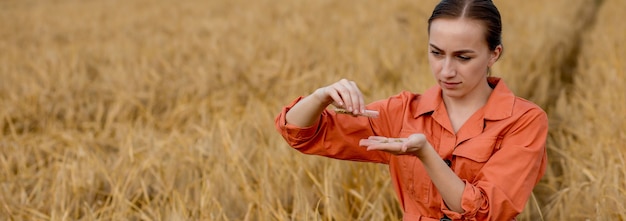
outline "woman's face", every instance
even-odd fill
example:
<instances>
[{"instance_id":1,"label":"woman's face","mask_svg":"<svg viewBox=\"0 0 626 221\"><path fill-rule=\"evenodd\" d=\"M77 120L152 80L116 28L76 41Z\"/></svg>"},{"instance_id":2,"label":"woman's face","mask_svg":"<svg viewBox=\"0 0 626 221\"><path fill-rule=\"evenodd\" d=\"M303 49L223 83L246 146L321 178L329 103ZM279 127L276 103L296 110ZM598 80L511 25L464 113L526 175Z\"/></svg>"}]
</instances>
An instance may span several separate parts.
<instances>
[{"instance_id":1,"label":"woman's face","mask_svg":"<svg viewBox=\"0 0 626 221\"><path fill-rule=\"evenodd\" d=\"M435 79L442 88L444 97L456 99L462 99L474 96L481 96L481 92L488 91L489 87L486 78L489 67L494 64L500 54L503 47L499 46L493 51L488 48L485 35L485 28L481 22L469 19L454 19L440 18L432 21L429 33L429 63Z\"/></svg>"}]
</instances>

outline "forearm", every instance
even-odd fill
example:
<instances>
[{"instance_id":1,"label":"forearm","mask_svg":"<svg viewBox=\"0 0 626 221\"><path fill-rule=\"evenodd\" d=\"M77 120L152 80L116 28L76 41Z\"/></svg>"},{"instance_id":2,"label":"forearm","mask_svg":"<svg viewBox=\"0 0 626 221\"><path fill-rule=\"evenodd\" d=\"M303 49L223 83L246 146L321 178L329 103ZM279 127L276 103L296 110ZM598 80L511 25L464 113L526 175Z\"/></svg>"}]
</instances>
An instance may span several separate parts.
<instances>
[{"instance_id":1,"label":"forearm","mask_svg":"<svg viewBox=\"0 0 626 221\"><path fill-rule=\"evenodd\" d=\"M429 145L423 148L417 156L419 157L425 167L426 170L442 197L449 209L456 212L460 213L464 212L461 205L461 201L463 193L466 184L456 175L440 157L438 153Z\"/></svg>"},{"instance_id":2,"label":"forearm","mask_svg":"<svg viewBox=\"0 0 626 221\"><path fill-rule=\"evenodd\" d=\"M285 118L287 123L300 127L307 127L312 125L318 120L320 115L324 110L331 102L326 101L326 102L320 100L313 95L315 94L311 94L301 100L290 109L286 114Z\"/></svg>"}]
</instances>

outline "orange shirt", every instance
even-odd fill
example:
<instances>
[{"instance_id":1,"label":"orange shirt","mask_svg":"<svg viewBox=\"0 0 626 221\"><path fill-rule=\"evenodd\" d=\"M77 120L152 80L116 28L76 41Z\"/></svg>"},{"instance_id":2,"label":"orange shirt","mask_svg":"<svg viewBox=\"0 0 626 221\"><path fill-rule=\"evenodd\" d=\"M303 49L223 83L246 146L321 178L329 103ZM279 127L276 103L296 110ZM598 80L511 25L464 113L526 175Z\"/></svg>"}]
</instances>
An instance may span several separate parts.
<instances>
[{"instance_id":1,"label":"orange shirt","mask_svg":"<svg viewBox=\"0 0 626 221\"><path fill-rule=\"evenodd\" d=\"M276 127L289 145L304 153L324 156L338 159L388 164L393 184L404 213L404 220L438 220L445 215L453 220L512 220L522 211L534 187L543 175L547 164L545 145L547 137L548 120L544 111L533 103L515 96L499 78L489 77L490 85L495 86L485 106L472 115L458 131L454 134L441 94L441 88L436 86L428 90L422 95L406 92L366 105L367 109L380 111L380 118L353 117L325 110L316 124L310 127L300 128L286 123L285 114L301 97L288 106L276 117ZM405 137L417 133L423 133L444 161L447 160L451 168L466 185L462 197L462 207L465 212L461 214L448 209L419 159L415 156L403 155L398 156L380 151L368 151L359 145L359 140L370 136Z\"/></svg>"}]
</instances>

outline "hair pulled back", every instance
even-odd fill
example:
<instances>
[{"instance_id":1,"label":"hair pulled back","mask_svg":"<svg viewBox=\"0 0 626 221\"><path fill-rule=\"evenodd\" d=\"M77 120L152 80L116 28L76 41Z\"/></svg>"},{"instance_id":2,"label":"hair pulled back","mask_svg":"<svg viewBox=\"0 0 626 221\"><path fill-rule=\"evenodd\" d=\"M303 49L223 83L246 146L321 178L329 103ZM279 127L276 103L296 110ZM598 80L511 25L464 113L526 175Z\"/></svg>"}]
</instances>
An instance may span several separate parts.
<instances>
[{"instance_id":1,"label":"hair pulled back","mask_svg":"<svg viewBox=\"0 0 626 221\"><path fill-rule=\"evenodd\" d=\"M485 35L487 44L490 50L494 50L498 45L502 45L502 26L500 13L494 4L491 0L442 0L434 9L432 14L428 21L428 30L430 33L430 27L433 20L440 18L465 18L477 20L483 23L486 31Z\"/></svg>"}]
</instances>

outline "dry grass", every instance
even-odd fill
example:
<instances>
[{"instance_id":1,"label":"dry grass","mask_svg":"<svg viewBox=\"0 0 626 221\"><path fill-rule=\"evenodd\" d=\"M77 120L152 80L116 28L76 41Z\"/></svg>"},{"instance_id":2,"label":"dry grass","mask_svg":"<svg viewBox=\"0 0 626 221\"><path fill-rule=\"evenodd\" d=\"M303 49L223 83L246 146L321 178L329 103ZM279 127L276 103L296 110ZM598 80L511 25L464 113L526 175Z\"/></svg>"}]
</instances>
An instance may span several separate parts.
<instances>
[{"instance_id":1,"label":"dry grass","mask_svg":"<svg viewBox=\"0 0 626 221\"><path fill-rule=\"evenodd\" d=\"M294 98L343 77L356 80L363 89L369 101L386 97L405 89L420 92L432 84L426 57L425 21L436 2L352 0L280 1L259 0L189 1L179 2L167 0L101 1L60 0L56 1L6 0L0 3L0 147L0 220L398 220L401 216L385 167L380 165L346 162L302 155L290 149L273 129L273 119L281 107ZM617 0L605 0L596 23L592 23L596 7L589 7L589 1L549 1L531 0L521 4L510 1L498 1L505 23L505 56L494 69L519 94L540 104L550 111L552 122L550 146L551 162L549 172L520 218L524 220L625 219L624 157L621 145L626 138L624 116L624 63L621 59L625 30L618 11L625 5Z\"/></svg>"},{"instance_id":2,"label":"dry grass","mask_svg":"<svg viewBox=\"0 0 626 221\"><path fill-rule=\"evenodd\" d=\"M607 0L599 11L595 26L585 37L581 51L581 55L578 59L579 67L573 78L572 91L568 94L562 94L552 114L556 122L551 139L552 149L555 153L553 161L562 171L561 175L547 178L549 184L555 184L556 193L551 196L551 201L547 208L548 216L553 220L573 219L578 220L588 219L601 220L626 220L626 207L624 203L626 199L626 150L624 144L626 140L626 95L623 91L626 86L626 64L623 59L626 55L626 46L624 42L626 35L626 25L622 19L626 2L617 0Z\"/></svg>"}]
</instances>

